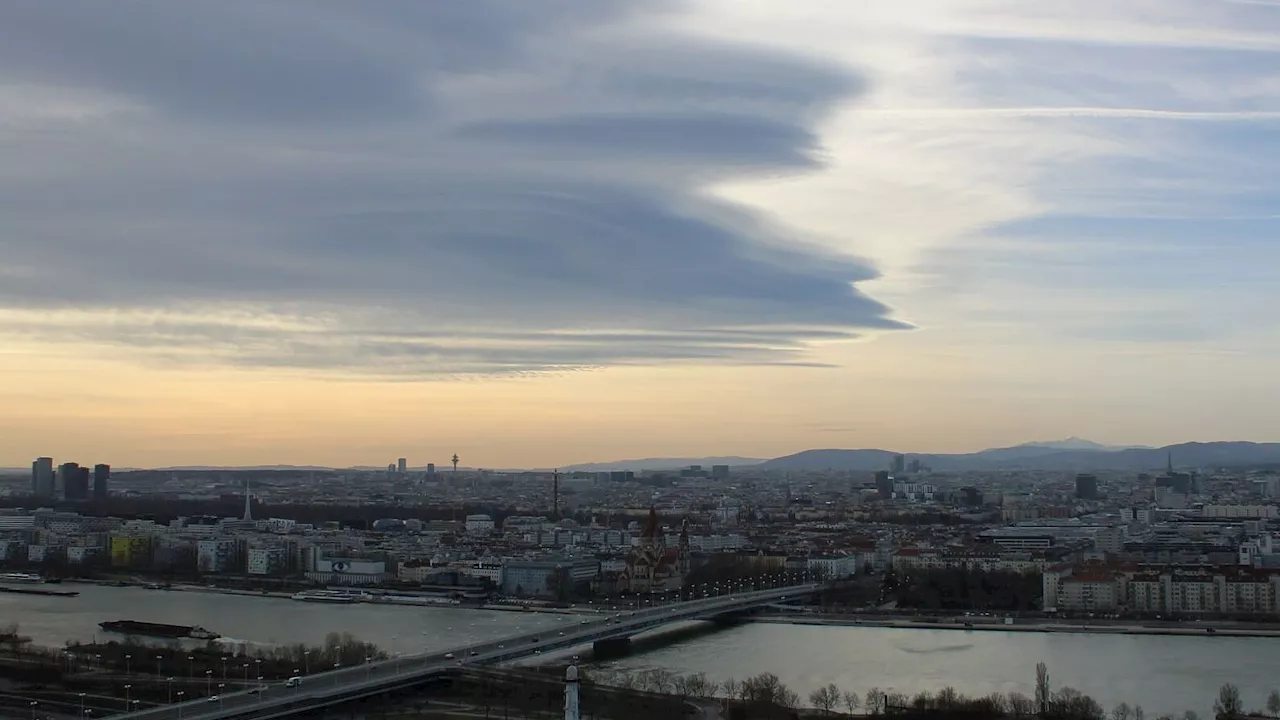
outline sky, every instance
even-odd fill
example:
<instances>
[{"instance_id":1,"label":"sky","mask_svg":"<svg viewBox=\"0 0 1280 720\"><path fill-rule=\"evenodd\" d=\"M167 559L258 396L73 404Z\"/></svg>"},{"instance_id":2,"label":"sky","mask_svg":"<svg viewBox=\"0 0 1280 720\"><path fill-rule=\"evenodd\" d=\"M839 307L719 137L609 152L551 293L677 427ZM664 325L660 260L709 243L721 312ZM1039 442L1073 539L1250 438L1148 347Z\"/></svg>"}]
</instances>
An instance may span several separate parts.
<instances>
[{"instance_id":1,"label":"sky","mask_svg":"<svg viewBox=\"0 0 1280 720\"><path fill-rule=\"evenodd\" d=\"M775 456L810 448L883 448L906 452L958 452L1075 435L1118 444L1160 445L1193 440L1280 440L1280 320L1280 0L900 0L890 3L777 0L185 0L13 0L0 6L0 466L25 467L35 456L137 467L193 465L446 463L455 451L465 467L535 467L649 456Z\"/></svg>"}]
</instances>

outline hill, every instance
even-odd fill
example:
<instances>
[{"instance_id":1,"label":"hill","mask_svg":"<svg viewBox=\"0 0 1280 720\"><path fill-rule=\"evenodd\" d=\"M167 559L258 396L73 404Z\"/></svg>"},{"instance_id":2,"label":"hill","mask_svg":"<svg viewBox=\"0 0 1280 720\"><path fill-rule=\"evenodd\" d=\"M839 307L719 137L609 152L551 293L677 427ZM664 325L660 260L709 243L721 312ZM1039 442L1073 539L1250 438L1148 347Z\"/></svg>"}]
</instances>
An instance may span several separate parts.
<instances>
[{"instance_id":1,"label":"hill","mask_svg":"<svg viewBox=\"0 0 1280 720\"><path fill-rule=\"evenodd\" d=\"M1191 442L1155 448L1095 449L1063 449L1046 445L1026 445L962 454L904 454L909 459L918 459L925 465L938 471L981 470L1051 470L1074 471L1107 470L1150 470L1163 468L1170 459L1178 467L1213 468L1280 464L1280 443L1233 442ZM765 461L756 467L767 470L836 470L875 471L889 468L896 453L878 449L820 449L806 451Z\"/></svg>"},{"instance_id":2,"label":"hill","mask_svg":"<svg viewBox=\"0 0 1280 720\"><path fill-rule=\"evenodd\" d=\"M719 457L681 458L649 458L604 462L579 464L561 467L561 471L577 471L600 472L619 470L667 470L687 467L693 465L700 465L708 468L714 465L753 466L762 462L761 458L749 458L734 456Z\"/></svg>"}]
</instances>

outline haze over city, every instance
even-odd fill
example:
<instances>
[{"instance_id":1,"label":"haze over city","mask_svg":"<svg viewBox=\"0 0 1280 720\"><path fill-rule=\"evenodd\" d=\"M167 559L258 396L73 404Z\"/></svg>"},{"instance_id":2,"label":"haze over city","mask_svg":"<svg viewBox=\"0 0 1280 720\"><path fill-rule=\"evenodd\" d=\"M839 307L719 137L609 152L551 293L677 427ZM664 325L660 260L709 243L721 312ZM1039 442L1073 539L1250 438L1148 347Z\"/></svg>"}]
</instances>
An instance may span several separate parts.
<instances>
[{"instance_id":1,"label":"haze over city","mask_svg":"<svg viewBox=\"0 0 1280 720\"><path fill-rule=\"evenodd\" d=\"M277 464L376 465L401 456L445 465L454 452L470 467L535 467L639 457L777 456L812 448L880 448L909 453L968 452L1066 436L1153 448L1193 440L1278 440L1277 235L1280 5L1246 0L1076 1L920 0L892 3L708 0L225 3L218 0L100 3L66 0L0 6L0 466L25 468L38 455L132 466Z\"/></svg>"}]
</instances>

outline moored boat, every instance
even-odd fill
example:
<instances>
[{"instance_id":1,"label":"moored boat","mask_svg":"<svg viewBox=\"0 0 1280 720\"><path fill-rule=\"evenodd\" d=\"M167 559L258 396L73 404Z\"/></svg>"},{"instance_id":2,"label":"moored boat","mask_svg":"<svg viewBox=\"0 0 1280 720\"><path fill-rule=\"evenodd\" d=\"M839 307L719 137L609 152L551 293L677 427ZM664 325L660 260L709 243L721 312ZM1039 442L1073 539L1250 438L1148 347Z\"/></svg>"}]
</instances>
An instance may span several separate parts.
<instances>
[{"instance_id":1,"label":"moored boat","mask_svg":"<svg viewBox=\"0 0 1280 720\"><path fill-rule=\"evenodd\" d=\"M98 624L105 631L129 635L169 638L188 638L204 640L218 639L221 635L198 626L174 625L141 621L123 620L105 621Z\"/></svg>"},{"instance_id":2,"label":"moored boat","mask_svg":"<svg viewBox=\"0 0 1280 720\"><path fill-rule=\"evenodd\" d=\"M344 591L326 590L312 590L297 593L292 596L292 600L307 602L338 604L353 604L361 598L359 594Z\"/></svg>"}]
</instances>

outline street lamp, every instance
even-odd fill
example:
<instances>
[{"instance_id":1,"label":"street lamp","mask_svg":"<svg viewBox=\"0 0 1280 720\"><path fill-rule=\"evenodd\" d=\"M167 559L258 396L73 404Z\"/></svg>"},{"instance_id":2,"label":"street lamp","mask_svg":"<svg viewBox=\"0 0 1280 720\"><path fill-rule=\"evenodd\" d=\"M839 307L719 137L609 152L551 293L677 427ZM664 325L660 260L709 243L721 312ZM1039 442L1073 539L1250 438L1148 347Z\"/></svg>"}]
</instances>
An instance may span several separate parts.
<instances>
[{"instance_id":1,"label":"street lamp","mask_svg":"<svg viewBox=\"0 0 1280 720\"><path fill-rule=\"evenodd\" d=\"M168 697L168 703L172 705L173 685L174 677L171 676L167 677Z\"/></svg>"},{"instance_id":2,"label":"street lamp","mask_svg":"<svg viewBox=\"0 0 1280 720\"><path fill-rule=\"evenodd\" d=\"M304 659L304 674L309 674L309 651L303 651Z\"/></svg>"},{"instance_id":3,"label":"street lamp","mask_svg":"<svg viewBox=\"0 0 1280 720\"><path fill-rule=\"evenodd\" d=\"M219 700L219 706L221 710L223 701L223 697L225 693L225 683L219 683L219 692L218 696Z\"/></svg>"},{"instance_id":4,"label":"street lamp","mask_svg":"<svg viewBox=\"0 0 1280 720\"><path fill-rule=\"evenodd\" d=\"M180 719L182 716L185 691L179 691L177 692L179 708L178 706L178 718Z\"/></svg>"},{"instance_id":5,"label":"street lamp","mask_svg":"<svg viewBox=\"0 0 1280 720\"><path fill-rule=\"evenodd\" d=\"M222 670L223 668L222 676L225 681L227 674L227 663L228 657L223 655L221 659L222 663Z\"/></svg>"},{"instance_id":6,"label":"street lamp","mask_svg":"<svg viewBox=\"0 0 1280 720\"><path fill-rule=\"evenodd\" d=\"M130 670L132 654L125 654L126 670L126 675L131 674L131 668Z\"/></svg>"},{"instance_id":7,"label":"street lamp","mask_svg":"<svg viewBox=\"0 0 1280 720\"><path fill-rule=\"evenodd\" d=\"M31 714L32 720L35 720L36 714L36 709L38 705L38 701L33 700L29 703L31 710Z\"/></svg>"},{"instance_id":8,"label":"street lamp","mask_svg":"<svg viewBox=\"0 0 1280 720\"><path fill-rule=\"evenodd\" d=\"M83 716L85 712L85 703L86 693L82 692L78 693L79 703L80 715Z\"/></svg>"},{"instance_id":9,"label":"street lamp","mask_svg":"<svg viewBox=\"0 0 1280 720\"><path fill-rule=\"evenodd\" d=\"M212 669L206 669L205 673L206 677L206 695L212 695Z\"/></svg>"},{"instance_id":10,"label":"street lamp","mask_svg":"<svg viewBox=\"0 0 1280 720\"><path fill-rule=\"evenodd\" d=\"M126 711L128 710L130 702L130 698L131 684L125 684L124 687L126 696L125 701L126 699Z\"/></svg>"},{"instance_id":11,"label":"street lamp","mask_svg":"<svg viewBox=\"0 0 1280 720\"><path fill-rule=\"evenodd\" d=\"M187 658L189 662L189 677L193 679L194 677L194 655L188 655Z\"/></svg>"}]
</instances>

